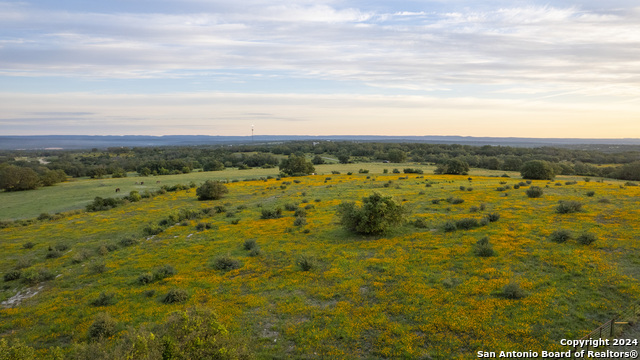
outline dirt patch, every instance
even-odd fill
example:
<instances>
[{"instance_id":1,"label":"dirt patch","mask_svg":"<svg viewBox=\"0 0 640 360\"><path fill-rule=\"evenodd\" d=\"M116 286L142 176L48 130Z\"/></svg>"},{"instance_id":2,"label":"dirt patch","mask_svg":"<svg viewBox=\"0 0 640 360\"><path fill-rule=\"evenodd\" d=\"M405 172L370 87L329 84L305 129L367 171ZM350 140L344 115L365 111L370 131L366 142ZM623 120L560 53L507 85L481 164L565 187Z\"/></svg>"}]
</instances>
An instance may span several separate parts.
<instances>
[{"instance_id":1,"label":"dirt patch","mask_svg":"<svg viewBox=\"0 0 640 360\"><path fill-rule=\"evenodd\" d=\"M19 306L22 301L32 297L38 294L43 288L43 286L39 286L37 289L31 288L24 289L20 291L15 295L0 304L4 308L11 308Z\"/></svg>"}]
</instances>

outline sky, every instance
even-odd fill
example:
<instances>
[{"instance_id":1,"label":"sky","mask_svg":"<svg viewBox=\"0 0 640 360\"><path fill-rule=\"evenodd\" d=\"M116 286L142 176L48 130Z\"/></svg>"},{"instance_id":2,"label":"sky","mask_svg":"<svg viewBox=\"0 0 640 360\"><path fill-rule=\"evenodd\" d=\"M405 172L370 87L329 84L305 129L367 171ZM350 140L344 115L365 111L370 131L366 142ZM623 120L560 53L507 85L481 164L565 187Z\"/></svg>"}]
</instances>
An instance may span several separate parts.
<instances>
[{"instance_id":1,"label":"sky","mask_svg":"<svg viewBox=\"0 0 640 360\"><path fill-rule=\"evenodd\" d=\"M255 135L442 135L565 138L640 138L640 4L635 0L580 1L460 0L389 1L371 0L220 0L0 1L0 135L250 135L253 127Z\"/></svg>"}]
</instances>

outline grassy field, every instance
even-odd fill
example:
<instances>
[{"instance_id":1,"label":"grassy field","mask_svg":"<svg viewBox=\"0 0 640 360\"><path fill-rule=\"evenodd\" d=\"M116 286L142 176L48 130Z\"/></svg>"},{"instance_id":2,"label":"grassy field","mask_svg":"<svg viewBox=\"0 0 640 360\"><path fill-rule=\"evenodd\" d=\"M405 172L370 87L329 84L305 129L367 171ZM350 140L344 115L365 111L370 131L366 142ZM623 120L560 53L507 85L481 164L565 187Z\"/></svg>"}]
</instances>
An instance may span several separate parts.
<instances>
[{"instance_id":1,"label":"grassy field","mask_svg":"<svg viewBox=\"0 0 640 360\"><path fill-rule=\"evenodd\" d=\"M278 168L270 169L253 169L247 170L229 169L213 172L194 172L189 174L143 177L138 176L134 173L125 178L85 179L75 179L49 187L43 187L33 191L13 192L0 192L0 220L9 220L34 218L43 213L55 213L78 209L84 209L96 196L103 197L120 197L128 195L130 191L153 191L159 189L162 185L188 184L192 182L199 184L209 179L218 180L238 180L251 179L270 176L277 177L279 172ZM352 172L356 173L362 168L367 169L374 173L382 173L385 168L391 172L396 167L401 171L405 167L420 168L427 172L432 172L434 167L407 163L401 164L368 163L366 164L334 164L316 165L317 174L329 174L333 171L339 171L343 173ZM478 169L471 174L487 174L486 170ZM118 194L114 192L116 188L122 191ZM503 172L493 172L499 174ZM141 182L145 184L135 184Z\"/></svg>"},{"instance_id":2,"label":"grassy field","mask_svg":"<svg viewBox=\"0 0 640 360\"><path fill-rule=\"evenodd\" d=\"M490 172L471 173L472 181L467 176L380 174L392 164L325 165L316 168L325 175L228 183L229 194L219 201L196 201L195 189L173 192L101 212L80 214L25 226L0 229L0 273L5 274L19 265L30 264L22 271L47 268L55 278L37 285L27 285L19 279L4 282L0 302L8 299L22 289L39 289L37 294L18 306L0 309L0 336L18 338L36 347L63 346L86 339L88 328L98 312L109 312L122 328L163 321L172 311L198 305L215 309L221 321L235 337L248 338L257 358L475 359L475 351L568 350L558 345L560 338L580 338L640 294L640 187L621 186L618 182L567 182L569 178L559 178L556 182L534 181L532 184L545 188L542 198L527 198L528 185L514 189L523 180L515 178L488 177ZM356 236L341 227L334 212L343 200L358 200L376 191L393 196L412 209L411 221L421 219L422 228L409 223L383 236ZM278 169L197 173L172 177L84 180L32 192L51 191L51 203L63 204L55 194L75 202L76 207L95 196L109 196L106 191L121 186L122 191L139 190L134 181L144 181L152 189L157 185L203 181L205 179L274 176ZM201 218L181 221L154 236L143 235L143 227L157 224L182 209L201 209L222 206ZM500 215L499 220L470 230L443 231L444 223L467 218L481 219L492 212ZM306 208L306 224L294 225L294 211L283 211L283 218L260 220L262 210L293 204L296 208ZM575 238L560 244L548 239L558 229L570 229L576 236L587 231L598 238L590 245L582 245ZM140 275L163 265L175 266L177 274L142 286L136 281ZM189 294L186 303L165 305L160 300L171 288L182 288ZM474 254L475 242L488 235L496 254L485 258ZM584 206L581 212L559 215L555 210L559 200L579 201ZM215 270L214 259L226 255L241 262L241 267L228 271ZM516 300L502 296L503 287L510 282L518 283L526 296ZM114 294L115 305L91 306L101 292ZM47 258L49 245L64 244L70 246L56 258ZM247 239L255 239L261 252L254 257L242 246ZM101 252L128 236L138 241L131 246ZM312 269L303 272L297 263L303 257L311 259ZM455 205L443 199L459 197L463 202ZM356 174L361 167L372 171L372 174ZM31 217L43 210L27 209ZM210 228L199 230L198 223L209 224ZM5 204L13 194L1 194ZM91 193L105 187L105 195ZM335 169L340 175L326 175Z\"/></svg>"}]
</instances>

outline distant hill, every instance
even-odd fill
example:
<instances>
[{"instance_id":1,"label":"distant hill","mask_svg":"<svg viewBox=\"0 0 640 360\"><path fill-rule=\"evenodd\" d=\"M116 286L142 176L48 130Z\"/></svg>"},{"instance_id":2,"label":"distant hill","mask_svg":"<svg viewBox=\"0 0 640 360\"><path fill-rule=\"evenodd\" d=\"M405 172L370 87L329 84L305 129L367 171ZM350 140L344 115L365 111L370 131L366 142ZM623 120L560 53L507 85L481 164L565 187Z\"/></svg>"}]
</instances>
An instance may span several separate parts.
<instances>
[{"instance_id":1,"label":"distant hill","mask_svg":"<svg viewBox=\"0 0 640 360\"><path fill-rule=\"evenodd\" d=\"M496 137L435 136L370 136L348 135L320 136L262 135L253 137L249 136L221 136L187 135L151 136L133 135L116 136L64 135L48 135L46 136L0 136L0 150L35 149L83 149L117 147L208 145L264 143L299 140L332 141L418 142L440 144L460 144L480 146L485 145L494 145L520 147L556 146L560 147L582 145L609 145L614 146L631 145L640 146L640 139L610 139L538 138Z\"/></svg>"}]
</instances>

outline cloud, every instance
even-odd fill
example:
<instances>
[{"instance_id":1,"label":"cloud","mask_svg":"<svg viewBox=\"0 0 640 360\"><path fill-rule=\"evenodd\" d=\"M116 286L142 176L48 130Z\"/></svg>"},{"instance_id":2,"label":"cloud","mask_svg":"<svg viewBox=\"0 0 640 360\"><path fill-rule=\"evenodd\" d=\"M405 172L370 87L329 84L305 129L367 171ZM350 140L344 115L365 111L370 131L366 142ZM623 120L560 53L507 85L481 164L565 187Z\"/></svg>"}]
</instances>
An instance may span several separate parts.
<instances>
[{"instance_id":1,"label":"cloud","mask_svg":"<svg viewBox=\"0 0 640 360\"><path fill-rule=\"evenodd\" d=\"M287 71L293 77L348 81L406 89L432 89L456 83L492 84L546 84L550 87L596 84L638 83L634 76L640 68L640 13L636 10L626 12L585 10L575 7L531 6L445 12L405 11L383 13L346 6L350 3L297 1L253 1L245 5L219 1L214 3L220 9L185 14L81 12L59 11L11 6L11 11L0 16L4 35L0 39L0 69L4 75L52 76L56 75L93 78L159 78L175 76L175 71L206 71L230 69L252 69L256 71Z\"/></svg>"}]
</instances>

